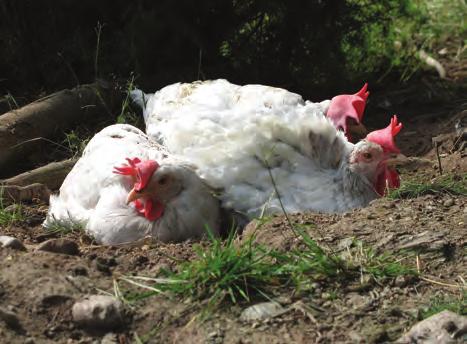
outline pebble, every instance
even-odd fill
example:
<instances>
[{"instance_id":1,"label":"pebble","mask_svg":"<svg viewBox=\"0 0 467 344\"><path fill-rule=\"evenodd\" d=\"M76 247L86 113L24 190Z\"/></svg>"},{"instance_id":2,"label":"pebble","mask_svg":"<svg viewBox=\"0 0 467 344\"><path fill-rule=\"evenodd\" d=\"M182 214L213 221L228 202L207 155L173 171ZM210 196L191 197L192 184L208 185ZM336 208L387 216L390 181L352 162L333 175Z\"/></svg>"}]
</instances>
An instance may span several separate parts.
<instances>
[{"instance_id":1,"label":"pebble","mask_svg":"<svg viewBox=\"0 0 467 344\"><path fill-rule=\"evenodd\" d=\"M339 241L338 246L337 244L338 249L343 250L347 249L348 248L352 247L352 246L354 242L354 238L352 237L348 237Z\"/></svg>"},{"instance_id":2,"label":"pebble","mask_svg":"<svg viewBox=\"0 0 467 344\"><path fill-rule=\"evenodd\" d=\"M103 295L92 295L84 299L75 303L72 308L72 312L73 320L80 325L97 330L111 330L120 327L124 322L124 308L122 303L118 300L111 296Z\"/></svg>"},{"instance_id":3,"label":"pebble","mask_svg":"<svg viewBox=\"0 0 467 344\"><path fill-rule=\"evenodd\" d=\"M447 207L450 207L454 205L455 203L453 199L451 198L447 199L446 201L444 201L443 205Z\"/></svg>"},{"instance_id":4,"label":"pebble","mask_svg":"<svg viewBox=\"0 0 467 344\"><path fill-rule=\"evenodd\" d=\"M24 251L26 251L26 249L22 242L16 238L9 236L0 236L0 243L2 247L14 249Z\"/></svg>"},{"instance_id":5,"label":"pebble","mask_svg":"<svg viewBox=\"0 0 467 344\"><path fill-rule=\"evenodd\" d=\"M416 324L395 343L456 343L458 338L460 343L463 335L467 332L467 317L459 315L450 311L445 310L430 317Z\"/></svg>"},{"instance_id":6,"label":"pebble","mask_svg":"<svg viewBox=\"0 0 467 344\"><path fill-rule=\"evenodd\" d=\"M37 246L36 251L45 251L49 252L56 253L71 255L79 255L79 248L77 244L73 241L68 239L62 238L56 239L51 239L41 243Z\"/></svg>"},{"instance_id":7,"label":"pebble","mask_svg":"<svg viewBox=\"0 0 467 344\"><path fill-rule=\"evenodd\" d=\"M368 297L355 293L349 293L346 298L346 304L354 308L354 309L363 308L367 303L369 299Z\"/></svg>"},{"instance_id":8,"label":"pebble","mask_svg":"<svg viewBox=\"0 0 467 344\"><path fill-rule=\"evenodd\" d=\"M8 326L12 328L16 328L20 327L20 323L18 318L16 314L12 311L9 310L2 307L0 307L0 320L4 321Z\"/></svg>"},{"instance_id":9,"label":"pebble","mask_svg":"<svg viewBox=\"0 0 467 344\"><path fill-rule=\"evenodd\" d=\"M254 321L263 320L277 316L278 316L286 312L287 310L279 304L275 302L263 302L265 303L260 303L249 307L243 310L240 316L240 320L245 321Z\"/></svg>"},{"instance_id":10,"label":"pebble","mask_svg":"<svg viewBox=\"0 0 467 344\"><path fill-rule=\"evenodd\" d=\"M100 344L117 344L119 343L117 335L114 333L110 332L104 336L100 342Z\"/></svg>"},{"instance_id":11,"label":"pebble","mask_svg":"<svg viewBox=\"0 0 467 344\"><path fill-rule=\"evenodd\" d=\"M403 288L410 284L414 282L415 279L414 276L405 276L399 275L401 276L397 276L394 281L394 284L396 287Z\"/></svg>"}]
</instances>

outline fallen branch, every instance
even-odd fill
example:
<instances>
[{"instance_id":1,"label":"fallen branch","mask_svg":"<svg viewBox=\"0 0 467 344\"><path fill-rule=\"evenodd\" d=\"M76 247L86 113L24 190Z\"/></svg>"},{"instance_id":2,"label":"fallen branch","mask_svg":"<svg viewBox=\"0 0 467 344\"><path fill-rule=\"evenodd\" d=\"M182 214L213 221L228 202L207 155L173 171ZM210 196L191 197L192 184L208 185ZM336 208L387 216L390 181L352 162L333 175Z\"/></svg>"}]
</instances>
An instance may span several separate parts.
<instances>
[{"instance_id":1,"label":"fallen branch","mask_svg":"<svg viewBox=\"0 0 467 344\"><path fill-rule=\"evenodd\" d=\"M75 158L58 162L53 162L38 168L4 180L0 180L0 184L7 185L26 186L38 183L44 185L51 190L55 190L59 188L65 178L76 162Z\"/></svg>"},{"instance_id":2,"label":"fallen branch","mask_svg":"<svg viewBox=\"0 0 467 344\"><path fill-rule=\"evenodd\" d=\"M0 186L0 193L2 200L3 205L11 203L21 203L25 201L31 201L34 199L38 199L48 203L51 191L43 184L36 183L27 186L7 185Z\"/></svg>"},{"instance_id":3,"label":"fallen branch","mask_svg":"<svg viewBox=\"0 0 467 344\"><path fill-rule=\"evenodd\" d=\"M116 89L102 83L83 85L70 90L63 90L29 104L19 109L11 111L0 116L0 173L5 176L18 170L18 165L34 158L33 153L38 152L43 148L46 141L61 136L67 131L79 124L111 117L113 104L121 103L121 95ZM44 138L44 140L37 140L37 138Z\"/></svg>"}]
</instances>

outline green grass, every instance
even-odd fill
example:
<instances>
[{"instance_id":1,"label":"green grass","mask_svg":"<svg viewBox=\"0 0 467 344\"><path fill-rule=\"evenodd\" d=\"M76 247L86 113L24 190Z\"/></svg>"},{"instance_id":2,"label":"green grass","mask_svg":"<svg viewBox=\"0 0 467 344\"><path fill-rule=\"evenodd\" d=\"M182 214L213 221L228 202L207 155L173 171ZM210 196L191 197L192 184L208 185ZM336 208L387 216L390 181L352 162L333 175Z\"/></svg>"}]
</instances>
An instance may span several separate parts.
<instances>
[{"instance_id":1,"label":"green grass","mask_svg":"<svg viewBox=\"0 0 467 344\"><path fill-rule=\"evenodd\" d=\"M367 274L376 280L387 278L394 278L398 276L409 275L417 275L416 270L401 262L408 260L409 256L405 254L400 253L401 257L397 258L393 253L388 252L378 253L371 247L365 247L361 241L356 241L354 250L349 252L349 260L351 268L355 271L359 271L363 274Z\"/></svg>"},{"instance_id":2,"label":"green grass","mask_svg":"<svg viewBox=\"0 0 467 344\"><path fill-rule=\"evenodd\" d=\"M458 297L452 296L441 296L435 297L431 299L429 305L421 309L419 314L422 320L423 319L427 318L444 310L448 310L467 317L467 289L463 289Z\"/></svg>"},{"instance_id":3,"label":"green grass","mask_svg":"<svg viewBox=\"0 0 467 344\"><path fill-rule=\"evenodd\" d=\"M423 183L415 181L409 181L403 182L400 188L389 191L388 197L392 199L415 198L423 195L430 194L444 193L449 194L467 196L467 174L459 176L448 175L439 177L432 183Z\"/></svg>"},{"instance_id":4,"label":"green grass","mask_svg":"<svg viewBox=\"0 0 467 344\"><path fill-rule=\"evenodd\" d=\"M75 232L84 232L84 225L80 222L69 219L70 220L56 220L49 223L45 228L50 234L57 234L61 236L62 236Z\"/></svg>"},{"instance_id":5,"label":"green grass","mask_svg":"<svg viewBox=\"0 0 467 344\"><path fill-rule=\"evenodd\" d=\"M196 258L179 265L176 272L163 271L162 278L124 276L120 280L147 290L143 293L131 291L122 294L124 299L131 303L158 294L169 294L201 303L207 303L209 309L217 306L224 302L234 304L253 301L255 299L268 299L278 290L285 288L300 290L310 290L309 286L316 281L327 282L331 285L338 283L346 284L360 280L364 274L376 280L410 274L415 274L414 270L409 268L391 254L378 255L373 250L366 248L361 244L353 248L350 255L340 256L323 248L301 230L296 233L301 237L304 247L288 251L280 251L266 248L262 245L254 244L254 237L238 243L232 234L226 241L211 237L210 245L206 247L199 246L195 248Z\"/></svg>"},{"instance_id":6,"label":"green grass","mask_svg":"<svg viewBox=\"0 0 467 344\"><path fill-rule=\"evenodd\" d=\"M197 300L210 299L209 305L217 305L226 299L235 304L241 300L250 301L253 295L267 295L267 289L273 285L277 285L284 275L281 267L275 264L269 250L252 244L252 239L242 243L235 243L233 234L224 242L216 238L211 238L211 244L208 248L199 246L195 247L196 259L180 264L177 273L168 272L165 277L172 283L163 283L156 286L163 291L168 291L172 293Z\"/></svg>"},{"instance_id":7,"label":"green grass","mask_svg":"<svg viewBox=\"0 0 467 344\"><path fill-rule=\"evenodd\" d=\"M91 138L91 133L87 129L81 128L76 129L78 130L73 130L65 134L65 138L62 143L61 146L65 147L74 157L80 156L84 150Z\"/></svg>"},{"instance_id":8,"label":"green grass","mask_svg":"<svg viewBox=\"0 0 467 344\"><path fill-rule=\"evenodd\" d=\"M24 220L24 217L21 210L21 205L19 205L12 210L13 211L7 210L3 205L3 203L0 198L0 226L8 226L14 223Z\"/></svg>"},{"instance_id":9,"label":"green grass","mask_svg":"<svg viewBox=\"0 0 467 344\"><path fill-rule=\"evenodd\" d=\"M464 0L391 0L380 2L365 0L347 0L348 3L358 7L354 18L360 21L361 27L358 32L349 32L348 36L342 41L342 49L347 57L347 70L351 72L364 73L385 72L380 68L385 65L386 71L379 80L392 71L397 70L401 80L407 80L416 72L422 68L427 68L426 64L419 57L419 53L422 49L430 56L445 63L446 61L457 63L466 57L467 38L467 6ZM355 44L355 40L359 41L359 44Z\"/></svg>"},{"instance_id":10,"label":"green grass","mask_svg":"<svg viewBox=\"0 0 467 344\"><path fill-rule=\"evenodd\" d=\"M131 107L131 103L130 92L136 88L135 83L135 79L134 75L131 75L126 84L126 95L124 100L122 104L120 113L117 118L117 123L122 124L130 124L138 128L142 129L145 127L143 117L135 112Z\"/></svg>"},{"instance_id":11,"label":"green grass","mask_svg":"<svg viewBox=\"0 0 467 344\"><path fill-rule=\"evenodd\" d=\"M3 187L2 189L0 185L0 226L8 226L16 222L18 222L24 220L24 217L22 212L22 208L20 204L16 205L17 206L11 205L10 207L6 206L6 205L3 198Z\"/></svg>"},{"instance_id":12,"label":"green grass","mask_svg":"<svg viewBox=\"0 0 467 344\"><path fill-rule=\"evenodd\" d=\"M0 98L0 102L6 102L10 110L18 109L19 107L18 103L14 97L10 92L7 92L4 96Z\"/></svg>"}]
</instances>

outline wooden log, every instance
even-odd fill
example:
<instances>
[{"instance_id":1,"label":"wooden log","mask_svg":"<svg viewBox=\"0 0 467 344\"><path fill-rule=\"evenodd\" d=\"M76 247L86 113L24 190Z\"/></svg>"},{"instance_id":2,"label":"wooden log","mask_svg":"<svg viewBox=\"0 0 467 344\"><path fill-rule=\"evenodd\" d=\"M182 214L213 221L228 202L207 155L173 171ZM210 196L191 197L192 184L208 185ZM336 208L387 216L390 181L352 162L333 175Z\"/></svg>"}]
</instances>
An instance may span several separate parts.
<instances>
[{"instance_id":1,"label":"wooden log","mask_svg":"<svg viewBox=\"0 0 467 344\"><path fill-rule=\"evenodd\" d=\"M40 137L49 140L62 136L67 131L81 123L94 122L100 119L110 119L115 104L121 104L121 94L115 87L101 83L82 85L70 90L63 90L29 104L19 109L11 111L0 116L0 175L6 176L19 169L15 164L20 164L34 153L40 151L42 147Z\"/></svg>"},{"instance_id":2,"label":"wooden log","mask_svg":"<svg viewBox=\"0 0 467 344\"><path fill-rule=\"evenodd\" d=\"M66 176L73 167L77 160L75 159L69 159L58 162L53 162L33 170L25 172L16 176L6 179L0 181L0 185L7 185L26 186L37 183L47 186L51 190L57 190L61 185Z\"/></svg>"},{"instance_id":3,"label":"wooden log","mask_svg":"<svg viewBox=\"0 0 467 344\"><path fill-rule=\"evenodd\" d=\"M10 185L6 185L0 186L0 196L2 200L2 205L13 203L21 203L27 201L31 201L35 199L38 199L44 202L48 203L49 199L51 193L47 186L39 183L35 183L30 185L24 186Z\"/></svg>"}]
</instances>

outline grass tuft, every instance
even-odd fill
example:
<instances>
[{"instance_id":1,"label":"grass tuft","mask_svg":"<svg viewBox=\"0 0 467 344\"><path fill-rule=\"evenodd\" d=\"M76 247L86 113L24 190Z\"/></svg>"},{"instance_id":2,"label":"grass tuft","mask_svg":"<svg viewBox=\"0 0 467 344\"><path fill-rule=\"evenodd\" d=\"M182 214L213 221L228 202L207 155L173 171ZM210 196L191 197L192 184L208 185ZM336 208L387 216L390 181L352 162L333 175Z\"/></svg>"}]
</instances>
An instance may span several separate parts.
<instances>
[{"instance_id":1,"label":"grass tuft","mask_svg":"<svg viewBox=\"0 0 467 344\"><path fill-rule=\"evenodd\" d=\"M51 234L57 234L61 236L63 236L74 232L78 232L82 233L85 231L84 226L81 222L70 219L66 219L68 220L54 220L48 223L45 227L46 230Z\"/></svg>"},{"instance_id":2,"label":"grass tuft","mask_svg":"<svg viewBox=\"0 0 467 344\"><path fill-rule=\"evenodd\" d=\"M65 147L74 157L80 156L84 150L91 138L91 133L87 130L80 128L77 130L73 130L66 134L65 133L65 138L61 145Z\"/></svg>"},{"instance_id":3,"label":"grass tuft","mask_svg":"<svg viewBox=\"0 0 467 344\"><path fill-rule=\"evenodd\" d=\"M422 309L421 309L419 314L421 319L425 319L444 310L448 310L461 315L467 316L467 289L463 289L460 295L456 297L452 296L448 296L444 295L435 297L430 300L430 304Z\"/></svg>"},{"instance_id":4,"label":"grass tuft","mask_svg":"<svg viewBox=\"0 0 467 344\"><path fill-rule=\"evenodd\" d=\"M199 300L210 298L209 305L218 305L227 298L234 304L241 300L250 301L252 295L266 295L266 289L272 285L277 285L282 276L282 269L272 262L272 258L268 251L261 247L252 245L252 238L243 243L235 243L232 233L224 243L218 238L211 237L211 246L206 248L199 246L194 249L198 258L180 265L177 273L168 273L167 277L173 282L160 284L159 288L172 293Z\"/></svg>"},{"instance_id":5,"label":"grass tuft","mask_svg":"<svg viewBox=\"0 0 467 344\"><path fill-rule=\"evenodd\" d=\"M119 279L124 282L145 290L143 293L128 292L125 298L134 302L158 294L171 294L195 301L208 300L208 308L216 307L225 301L234 304L245 302L250 302L254 299L269 299L277 288L291 287L300 290L307 290L313 281L327 281L334 285L336 281L345 284L351 281L358 281L364 273L377 280L384 278L392 278L400 275L415 274L415 270L406 267L391 254L377 255L372 249L365 249L361 243L346 257L339 256L322 248L303 231L296 232L302 239L304 247L288 251L279 251L254 244L254 237L242 242L236 242L232 233L224 243L218 238L211 237L210 247L197 246L195 250L197 257L190 261L183 263L178 267L177 272L163 271L164 278L154 278L138 276L127 276Z\"/></svg>"},{"instance_id":6,"label":"grass tuft","mask_svg":"<svg viewBox=\"0 0 467 344\"><path fill-rule=\"evenodd\" d=\"M415 198L423 195L432 194L444 193L446 194L467 196L467 174L459 176L448 175L440 177L431 183L422 183L414 181L408 181L402 184L400 188L392 190L388 193L388 197L392 199L400 199Z\"/></svg>"},{"instance_id":7,"label":"grass tuft","mask_svg":"<svg viewBox=\"0 0 467 344\"><path fill-rule=\"evenodd\" d=\"M122 104L120 113L117 118L117 123L122 124L130 124L138 128L142 129L145 127L144 124L143 117L135 112L131 106L131 101L130 92L136 88L135 83L135 78L132 74L126 84L126 95L124 100Z\"/></svg>"},{"instance_id":8,"label":"grass tuft","mask_svg":"<svg viewBox=\"0 0 467 344\"><path fill-rule=\"evenodd\" d=\"M3 199L3 188L0 187L0 226L8 226L16 222L22 221L24 220L24 216L22 212L22 208L20 204L13 204L6 206Z\"/></svg>"},{"instance_id":9,"label":"grass tuft","mask_svg":"<svg viewBox=\"0 0 467 344\"><path fill-rule=\"evenodd\" d=\"M353 271L359 271L363 274L367 274L376 280L387 278L394 278L398 276L409 275L418 275L415 269L401 263L409 257L405 256L404 257L397 259L393 253L386 252L379 254L371 247L365 247L361 241L355 241L355 250L349 250L349 258L348 263Z\"/></svg>"}]
</instances>

